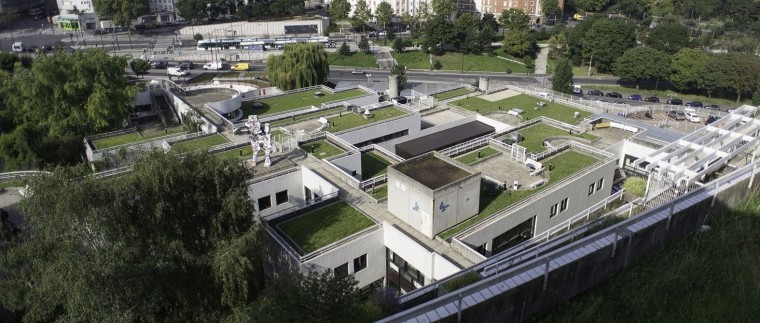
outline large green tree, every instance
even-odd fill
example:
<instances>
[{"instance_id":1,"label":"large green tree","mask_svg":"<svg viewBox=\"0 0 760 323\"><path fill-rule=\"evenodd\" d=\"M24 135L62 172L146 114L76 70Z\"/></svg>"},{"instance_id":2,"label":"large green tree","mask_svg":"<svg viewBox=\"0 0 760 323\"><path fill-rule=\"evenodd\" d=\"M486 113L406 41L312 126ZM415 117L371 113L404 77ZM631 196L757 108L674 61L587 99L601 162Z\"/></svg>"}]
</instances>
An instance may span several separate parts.
<instances>
[{"instance_id":1,"label":"large green tree","mask_svg":"<svg viewBox=\"0 0 760 323\"><path fill-rule=\"evenodd\" d=\"M465 53L480 52L481 48L477 37L478 33L479 19L472 14L468 13L463 13L456 18L454 25L455 34L454 41L454 45L458 47L461 51Z\"/></svg>"},{"instance_id":2,"label":"large green tree","mask_svg":"<svg viewBox=\"0 0 760 323\"><path fill-rule=\"evenodd\" d=\"M136 19L140 16L148 13L148 0L93 0L95 11L101 16L110 17L116 25L126 26L128 29L132 25L132 21Z\"/></svg>"},{"instance_id":3,"label":"large green tree","mask_svg":"<svg viewBox=\"0 0 760 323\"><path fill-rule=\"evenodd\" d=\"M327 55L322 44L312 43L286 45L282 55L274 55L269 57L267 63L267 68L272 84L281 90L289 90L322 84L329 75L329 65Z\"/></svg>"},{"instance_id":4,"label":"large green tree","mask_svg":"<svg viewBox=\"0 0 760 323\"><path fill-rule=\"evenodd\" d=\"M556 61L556 63L552 79L552 90L557 91L563 93L571 93L573 88L573 77L572 66L569 60L565 58L561 58Z\"/></svg>"},{"instance_id":5,"label":"large green tree","mask_svg":"<svg viewBox=\"0 0 760 323\"><path fill-rule=\"evenodd\" d=\"M565 32L561 32L551 36L548 41L549 51L549 56L556 59L559 58L566 57L568 52L568 42L567 37Z\"/></svg>"},{"instance_id":6,"label":"large green tree","mask_svg":"<svg viewBox=\"0 0 760 323\"><path fill-rule=\"evenodd\" d=\"M602 71L609 71L612 67L613 62L630 48L636 46L635 27L632 23L628 23L624 20L620 19L600 19L595 21L591 27L586 33L583 42L583 46L584 58L588 57L590 60L593 55L593 65Z\"/></svg>"},{"instance_id":7,"label":"large green tree","mask_svg":"<svg viewBox=\"0 0 760 323\"><path fill-rule=\"evenodd\" d=\"M109 322L138 321L161 322L192 321L217 322L230 315L232 309L243 306L254 300L262 285L261 259L259 255L259 230L254 218L247 183L252 176L240 163L215 157L206 153L175 154L155 151L147 153L133 166L133 170L116 178L94 178L84 166L54 169L53 174L34 178L30 183L34 193L21 201L20 210L27 222L22 228L24 232L0 248L0 264L6 275L0 282L0 300L6 308L24 313L24 321L87 321Z\"/></svg>"},{"instance_id":8,"label":"large green tree","mask_svg":"<svg viewBox=\"0 0 760 323\"><path fill-rule=\"evenodd\" d=\"M615 75L620 77L622 80L635 82L638 90L639 84L642 80L655 80L657 81L668 78L670 67L670 58L668 54L658 50L648 47L635 47L628 50L620 57L616 61L613 66L613 70Z\"/></svg>"},{"instance_id":9,"label":"large green tree","mask_svg":"<svg viewBox=\"0 0 760 323\"><path fill-rule=\"evenodd\" d=\"M518 57L522 57L529 56L532 52L532 45L526 36L524 32L514 30L510 30L505 36L503 43L503 48L506 53L512 56Z\"/></svg>"},{"instance_id":10,"label":"large green tree","mask_svg":"<svg viewBox=\"0 0 760 323\"><path fill-rule=\"evenodd\" d=\"M575 8L580 9L585 11L598 12L605 8L609 3L610 0L572 0L572 4Z\"/></svg>"},{"instance_id":11,"label":"large green tree","mask_svg":"<svg viewBox=\"0 0 760 323\"><path fill-rule=\"evenodd\" d=\"M551 14L555 14L560 12L559 1L560 0L542 0L541 3L541 10L544 16L547 16Z\"/></svg>"},{"instance_id":12,"label":"large green tree","mask_svg":"<svg viewBox=\"0 0 760 323\"><path fill-rule=\"evenodd\" d=\"M435 15L445 17L447 18L457 11L456 0L432 0L432 10Z\"/></svg>"},{"instance_id":13,"label":"large green tree","mask_svg":"<svg viewBox=\"0 0 760 323\"><path fill-rule=\"evenodd\" d=\"M671 63L669 81L678 89L682 91L704 89L705 76L707 73L707 66L710 54L702 50L686 48L683 48L671 57Z\"/></svg>"},{"instance_id":14,"label":"large green tree","mask_svg":"<svg viewBox=\"0 0 760 323\"><path fill-rule=\"evenodd\" d=\"M150 62L140 59L134 59L129 62L130 69L137 75L143 75L147 73L150 69L151 67Z\"/></svg>"},{"instance_id":15,"label":"large green tree","mask_svg":"<svg viewBox=\"0 0 760 323\"><path fill-rule=\"evenodd\" d=\"M332 18L336 20L341 20L346 19L351 11L351 4L346 0L332 0L329 9L329 13Z\"/></svg>"},{"instance_id":16,"label":"large green tree","mask_svg":"<svg viewBox=\"0 0 760 323\"><path fill-rule=\"evenodd\" d=\"M393 9L388 2L384 1L377 5L375 12L376 19L378 24L382 26L384 30L388 24L390 24L393 17Z\"/></svg>"},{"instance_id":17,"label":"large green tree","mask_svg":"<svg viewBox=\"0 0 760 323\"><path fill-rule=\"evenodd\" d=\"M437 54L443 53L443 47L448 44L452 43L454 27L453 23L446 17L435 15L427 23L424 43L423 48L427 51Z\"/></svg>"},{"instance_id":18,"label":"large green tree","mask_svg":"<svg viewBox=\"0 0 760 323\"><path fill-rule=\"evenodd\" d=\"M356 3L354 13L354 18L359 20L362 24L363 32L365 32L366 24L368 22L372 19L372 15L371 10L368 6L365 0L358 0Z\"/></svg>"},{"instance_id":19,"label":"large green tree","mask_svg":"<svg viewBox=\"0 0 760 323\"><path fill-rule=\"evenodd\" d=\"M99 50L84 50L70 54L40 55L30 69L16 70L14 74L2 84L5 89L3 97L7 111L15 122L13 130L0 135L0 153L5 159L7 169L27 169L62 163L75 163L81 161L82 143L83 136L120 128L133 107L133 98L136 93L136 87L129 84L125 72L127 65L126 58L117 56L112 57Z\"/></svg>"},{"instance_id":20,"label":"large green tree","mask_svg":"<svg viewBox=\"0 0 760 323\"><path fill-rule=\"evenodd\" d=\"M507 10L503 10L502 14L499 19L500 23L511 31L526 31L528 28L530 20L530 17L520 9L511 8Z\"/></svg>"},{"instance_id":21,"label":"large green tree","mask_svg":"<svg viewBox=\"0 0 760 323\"><path fill-rule=\"evenodd\" d=\"M751 93L760 80L760 60L756 55L739 53L730 53L726 54L720 54L712 55L708 64L707 76L717 80L717 87L729 90L736 94L736 103L741 102L742 95Z\"/></svg>"},{"instance_id":22,"label":"large green tree","mask_svg":"<svg viewBox=\"0 0 760 323\"><path fill-rule=\"evenodd\" d=\"M687 47L689 44L688 28L682 24L674 22L660 24L651 30L644 41L645 45L670 54L674 54L682 48Z\"/></svg>"}]
</instances>

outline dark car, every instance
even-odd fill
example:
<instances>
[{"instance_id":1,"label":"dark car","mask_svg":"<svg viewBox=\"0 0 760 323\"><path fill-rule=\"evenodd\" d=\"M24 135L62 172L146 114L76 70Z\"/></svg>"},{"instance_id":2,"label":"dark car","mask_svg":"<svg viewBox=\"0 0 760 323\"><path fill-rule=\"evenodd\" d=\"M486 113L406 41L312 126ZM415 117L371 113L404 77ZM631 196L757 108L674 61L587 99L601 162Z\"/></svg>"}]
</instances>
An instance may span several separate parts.
<instances>
[{"instance_id":1,"label":"dark car","mask_svg":"<svg viewBox=\"0 0 760 323\"><path fill-rule=\"evenodd\" d=\"M597 96L604 96L604 93L602 91L598 90L591 90L587 92L588 95Z\"/></svg>"},{"instance_id":2,"label":"dark car","mask_svg":"<svg viewBox=\"0 0 760 323\"><path fill-rule=\"evenodd\" d=\"M719 117L711 115L705 119L705 120L704 124L707 125L713 123L719 119Z\"/></svg>"},{"instance_id":3,"label":"dark car","mask_svg":"<svg viewBox=\"0 0 760 323\"><path fill-rule=\"evenodd\" d=\"M703 107L703 103L702 102L694 101L693 102L689 102L684 105L691 107L699 108Z\"/></svg>"},{"instance_id":4,"label":"dark car","mask_svg":"<svg viewBox=\"0 0 760 323\"><path fill-rule=\"evenodd\" d=\"M621 94L617 92L609 92L605 94L605 96L613 98L622 98L622 94Z\"/></svg>"},{"instance_id":5,"label":"dark car","mask_svg":"<svg viewBox=\"0 0 760 323\"><path fill-rule=\"evenodd\" d=\"M44 52L52 52L54 49L55 48L51 45L47 44L42 47Z\"/></svg>"},{"instance_id":6,"label":"dark car","mask_svg":"<svg viewBox=\"0 0 760 323\"><path fill-rule=\"evenodd\" d=\"M671 100L667 100L667 104L674 105L683 105L683 101L680 99L669 99Z\"/></svg>"},{"instance_id":7,"label":"dark car","mask_svg":"<svg viewBox=\"0 0 760 323\"><path fill-rule=\"evenodd\" d=\"M155 69L166 69L168 66L168 62L166 61L155 61L151 63L151 67Z\"/></svg>"},{"instance_id":8,"label":"dark car","mask_svg":"<svg viewBox=\"0 0 760 323\"><path fill-rule=\"evenodd\" d=\"M402 96L396 96L398 97L393 97L391 100L397 103L401 104L405 104L409 101L408 100L406 97Z\"/></svg>"},{"instance_id":9,"label":"dark car","mask_svg":"<svg viewBox=\"0 0 760 323\"><path fill-rule=\"evenodd\" d=\"M710 105L705 105L704 108L714 110L720 110L720 106L718 105L712 104Z\"/></svg>"},{"instance_id":10,"label":"dark car","mask_svg":"<svg viewBox=\"0 0 760 323\"><path fill-rule=\"evenodd\" d=\"M94 31L94 35L102 35L103 33L103 31L99 29L97 29Z\"/></svg>"},{"instance_id":11,"label":"dark car","mask_svg":"<svg viewBox=\"0 0 760 323\"><path fill-rule=\"evenodd\" d=\"M649 102L655 103L659 103L660 101L658 97L653 96L651 97L647 97L643 99L644 101Z\"/></svg>"},{"instance_id":12,"label":"dark car","mask_svg":"<svg viewBox=\"0 0 760 323\"><path fill-rule=\"evenodd\" d=\"M194 65L193 62L189 61L183 61L179 63L178 67L182 68L183 69L188 70L193 69Z\"/></svg>"},{"instance_id":13,"label":"dark car","mask_svg":"<svg viewBox=\"0 0 760 323\"><path fill-rule=\"evenodd\" d=\"M640 101L642 100L642 96L638 94L634 94L629 96L628 97L629 100Z\"/></svg>"},{"instance_id":14,"label":"dark car","mask_svg":"<svg viewBox=\"0 0 760 323\"><path fill-rule=\"evenodd\" d=\"M675 110L670 110L667 114L667 116L673 119L678 121L681 120L685 120L686 118L686 116L684 112Z\"/></svg>"}]
</instances>

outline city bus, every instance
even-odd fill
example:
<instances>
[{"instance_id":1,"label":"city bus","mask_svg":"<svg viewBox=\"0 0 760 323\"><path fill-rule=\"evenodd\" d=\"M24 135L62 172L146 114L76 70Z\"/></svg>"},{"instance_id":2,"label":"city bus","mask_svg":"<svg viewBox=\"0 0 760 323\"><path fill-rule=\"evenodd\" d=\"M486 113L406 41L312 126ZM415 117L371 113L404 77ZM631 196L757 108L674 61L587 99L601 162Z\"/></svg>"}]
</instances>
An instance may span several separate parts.
<instances>
[{"instance_id":1,"label":"city bus","mask_svg":"<svg viewBox=\"0 0 760 323\"><path fill-rule=\"evenodd\" d=\"M198 50L221 49L235 49L240 48L241 40L237 39L210 39L206 40L202 40L198 41L196 48Z\"/></svg>"}]
</instances>

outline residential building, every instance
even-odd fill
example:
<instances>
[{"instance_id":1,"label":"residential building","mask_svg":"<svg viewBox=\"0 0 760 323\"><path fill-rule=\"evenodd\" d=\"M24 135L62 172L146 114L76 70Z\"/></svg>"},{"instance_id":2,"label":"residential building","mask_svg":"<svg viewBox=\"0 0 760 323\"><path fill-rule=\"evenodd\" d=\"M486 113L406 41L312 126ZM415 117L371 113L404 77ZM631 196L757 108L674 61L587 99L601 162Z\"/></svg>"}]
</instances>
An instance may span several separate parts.
<instances>
[{"instance_id":1,"label":"residential building","mask_svg":"<svg viewBox=\"0 0 760 323\"><path fill-rule=\"evenodd\" d=\"M54 17L54 22L61 28L65 30L71 30L94 29L98 27L97 24L99 20L97 15L94 9L92 0L57 0L57 3L60 14L59 16Z\"/></svg>"}]
</instances>

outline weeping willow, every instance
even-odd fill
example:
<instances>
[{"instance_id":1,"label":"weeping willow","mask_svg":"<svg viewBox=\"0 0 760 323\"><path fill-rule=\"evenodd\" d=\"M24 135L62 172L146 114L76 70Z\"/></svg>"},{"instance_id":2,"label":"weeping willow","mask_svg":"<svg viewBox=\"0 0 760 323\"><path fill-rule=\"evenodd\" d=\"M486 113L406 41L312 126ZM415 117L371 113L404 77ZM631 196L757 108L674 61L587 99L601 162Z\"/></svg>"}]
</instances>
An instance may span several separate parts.
<instances>
[{"instance_id":1,"label":"weeping willow","mask_svg":"<svg viewBox=\"0 0 760 323\"><path fill-rule=\"evenodd\" d=\"M304 43L302 44L290 44L285 46L283 54L269 57L267 63L267 68L271 84L284 91L322 84L329 74L329 66L327 54L321 44L315 43Z\"/></svg>"}]
</instances>

